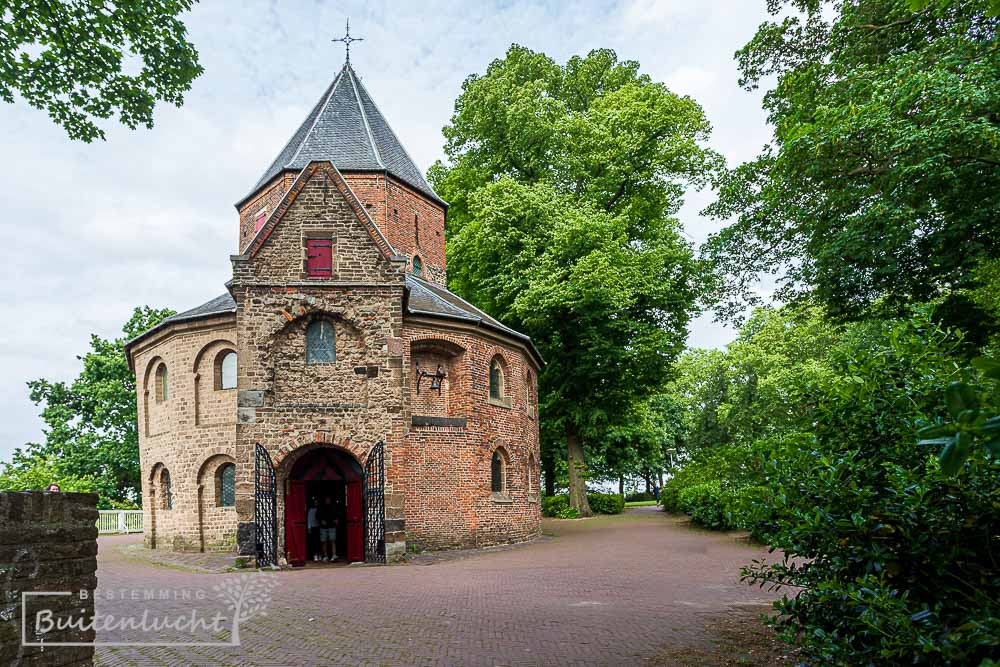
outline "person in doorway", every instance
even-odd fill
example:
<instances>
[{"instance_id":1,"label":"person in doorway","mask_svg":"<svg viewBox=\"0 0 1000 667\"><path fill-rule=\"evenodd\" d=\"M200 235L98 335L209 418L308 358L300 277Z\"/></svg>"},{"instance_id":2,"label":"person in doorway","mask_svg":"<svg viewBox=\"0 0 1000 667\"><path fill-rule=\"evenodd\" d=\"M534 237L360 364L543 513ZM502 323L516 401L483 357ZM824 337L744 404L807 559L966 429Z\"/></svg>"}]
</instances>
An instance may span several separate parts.
<instances>
[{"instance_id":1,"label":"person in doorway","mask_svg":"<svg viewBox=\"0 0 1000 667\"><path fill-rule=\"evenodd\" d=\"M309 504L307 512L307 544L311 552L314 561L319 561L321 558L321 549L319 537L319 523L317 515L318 511L317 505L315 497L309 499Z\"/></svg>"},{"instance_id":2,"label":"person in doorway","mask_svg":"<svg viewBox=\"0 0 1000 667\"><path fill-rule=\"evenodd\" d=\"M325 496L322 505L318 508L317 515L319 523L319 527L321 547L323 554L323 561L337 561L336 548L336 531L338 520L336 513L336 509L330 496Z\"/></svg>"}]
</instances>

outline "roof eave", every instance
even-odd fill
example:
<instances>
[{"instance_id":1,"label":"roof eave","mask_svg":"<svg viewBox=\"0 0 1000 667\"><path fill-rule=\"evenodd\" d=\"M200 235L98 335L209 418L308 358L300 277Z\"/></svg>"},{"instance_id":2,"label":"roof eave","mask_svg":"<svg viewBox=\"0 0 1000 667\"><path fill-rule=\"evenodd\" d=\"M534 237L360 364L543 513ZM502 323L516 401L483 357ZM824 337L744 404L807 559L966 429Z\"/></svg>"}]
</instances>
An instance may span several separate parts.
<instances>
[{"instance_id":1,"label":"roof eave","mask_svg":"<svg viewBox=\"0 0 1000 667\"><path fill-rule=\"evenodd\" d=\"M503 337L516 339L528 346L540 368L546 364L545 360L529 336L504 327L500 327L480 318L466 317L452 314L426 311L408 306L407 312L420 317L454 320L464 322L479 328L485 328Z\"/></svg>"}]
</instances>

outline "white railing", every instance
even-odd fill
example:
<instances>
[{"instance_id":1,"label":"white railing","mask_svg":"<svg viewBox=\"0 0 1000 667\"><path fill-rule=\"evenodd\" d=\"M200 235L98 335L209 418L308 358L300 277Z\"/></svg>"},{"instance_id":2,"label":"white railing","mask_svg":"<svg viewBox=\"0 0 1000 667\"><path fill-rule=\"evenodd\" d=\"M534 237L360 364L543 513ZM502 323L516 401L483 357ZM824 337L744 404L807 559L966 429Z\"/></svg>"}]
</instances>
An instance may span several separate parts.
<instances>
[{"instance_id":1,"label":"white railing","mask_svg":"<svg viewBox=\"0 0 1000 667\"><path fill-rule=\"evenodd\" d=\"M99 517L97 525L100 534L112 534L139 533L143 532L143 514L142 510L99 510Z\"/></svg>"}]
</instances>

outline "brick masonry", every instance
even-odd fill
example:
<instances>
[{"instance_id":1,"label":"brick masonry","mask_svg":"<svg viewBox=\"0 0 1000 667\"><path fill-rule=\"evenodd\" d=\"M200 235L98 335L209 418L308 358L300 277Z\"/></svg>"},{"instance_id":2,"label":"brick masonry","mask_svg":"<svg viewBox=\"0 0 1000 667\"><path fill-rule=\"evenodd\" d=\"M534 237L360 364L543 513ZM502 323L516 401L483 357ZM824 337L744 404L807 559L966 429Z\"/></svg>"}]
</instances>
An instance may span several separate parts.
<instances>
[{"instance_id":1,"label":"brick masonry","mask_svg":"<svg viewBox=\"0 0 1000 667\"><path fill-rule=\"evenodd\" d=\"M94 613L93 591L96 587L97 551L97 494L22 492L0 492L0 619L0 665L93 665L94 648L90 646L60 647L24 647L21 642L22 592L71 592L70 596L27 597L26 617L32 620L37 612L48 609L58 617L67 616L77 620L89 621ZM94 630L53 630L37 637L31 631L37 626L31 621L26 636L29 642L94 642ZM81 600L80 591L88 594Z\"/></svg>"},{"instance_id":2,"label":"brick masonry","mask_svg":"<svg viewBox=\"0 0 1000 667\"><path fill-rule=\"evenodd\" d=\"M373 445L386 442L386 549L390 557L402 555L408 542L420 548L470 547L521 541L539 534L538 453L534 362L522 342L448 320L403 316L405 273L412 269L412 256L420 254L427 278L445 284L444 208L383 174L341 174L328 163L312 163L296 176L276 178L241 208L240 255L234 255L231 291L237 304L236 314L168 326L131 350L139 391L140 447L148 547L182 550L253 550L254 450L258 442L267 449L276 465L279 555L284 553L284 497L292 464L315 447L336 447L363 466ZM336 333L336 363L306 364L305 331L316 319L330 322ZM311 238L330 238L334 248L333 276L313 280L305 274L305 241ZM216 507L213 481L220 464L236 462L236 508ZM214 362L229 348L238 351L238 389L217 391L212 384ZM498 354L505 368L505 398L489 400L489 365ZM491 489L491 459L498 448L505 463L505 490L495 495ZM440 393L424 377L417 392L416 365L432 373L440 363L446 375ZM170 387L165 399L157 389L157 368L165 363ZM255 212L266 205L270 216L259 234L252 231ZM164 469L170 473L171 509L165 503Z\"/></svg>"}]
</instances>

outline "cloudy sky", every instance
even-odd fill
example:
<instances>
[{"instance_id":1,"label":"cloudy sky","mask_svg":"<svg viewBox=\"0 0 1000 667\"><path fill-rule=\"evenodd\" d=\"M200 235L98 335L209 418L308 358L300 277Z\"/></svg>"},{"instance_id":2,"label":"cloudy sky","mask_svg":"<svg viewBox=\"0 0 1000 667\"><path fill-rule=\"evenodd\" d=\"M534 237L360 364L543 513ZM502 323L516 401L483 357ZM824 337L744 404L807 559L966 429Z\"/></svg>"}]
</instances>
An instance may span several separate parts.
<instances>
[{"instance_id":1,"label":"cloudy sky","mask_svg":"<svg viewBox=\"0 0 1000 667\"><path fill-rule=\"evenodd\" d=\"M91 333L115 338L134 306L142 304L185 310L220 294L231 272L228 256L236 250L237 218L233 205L252 186L343 64L343 47L328 40L341 35L349 15L353 33L365 39L351 49L354 67L419 166L425 169L443 154L441 128L447 123L464 77L482 71L514 41L561 61L598 47L613 47L622 58L637 59L648 74L702 103L714 128L712 144L734 164L752 157L770 137L758 96L739 89L733 55L765 17L764 0L630 0L626 2L535 3L510 0L495 3L439 2L403 3L209 0L184 17L206 72L195 82L182 108L160 107L153 130L131 131L108 124L107 142L74 143L42 113L23 104L0 104L0 179L4 184L5 213L0 222L0 306L7 315L0 333L0 402L6 408L0 423L0 460L15 447L42 437L36 407L29 402L25 383L32 378L69 379L76 374ZM699 242L722 224L697 215L713 194L704 192L691 195L681 214L687 233ZM718 347L734 334L705 315L693 325L690 344Z\"/></svg>"}]
</instances>

